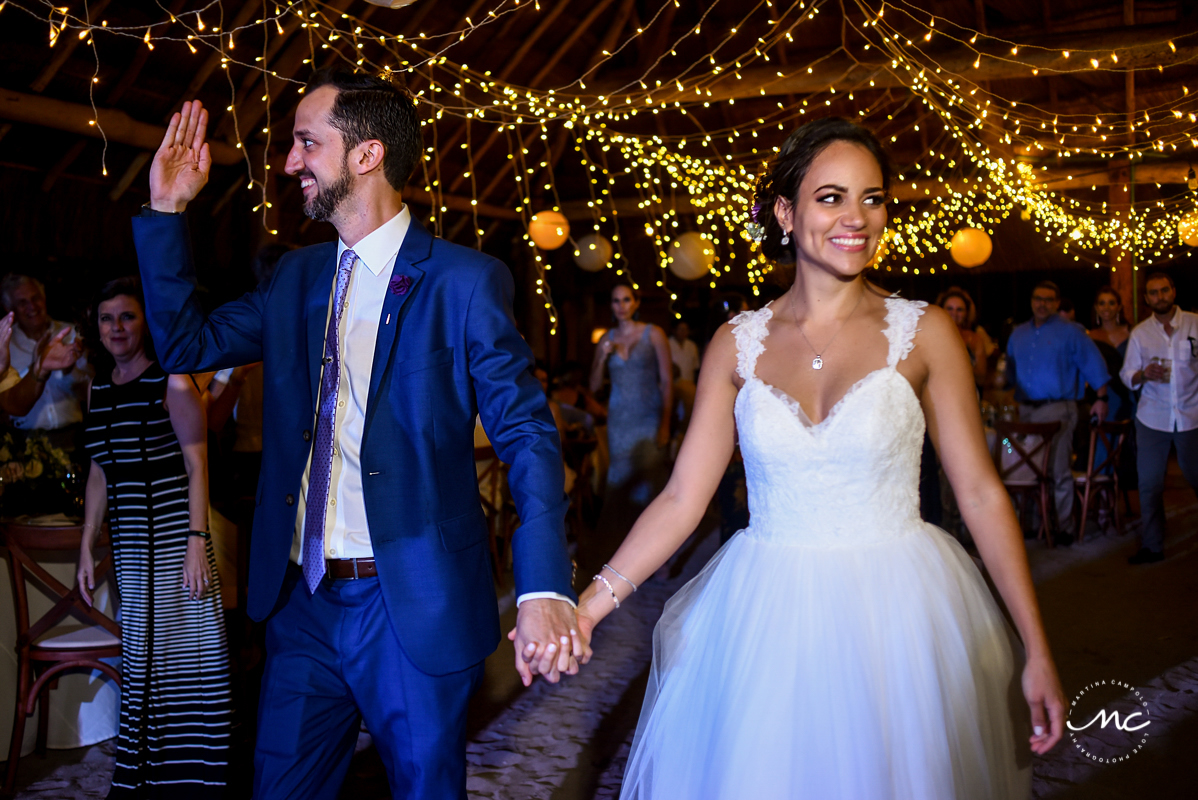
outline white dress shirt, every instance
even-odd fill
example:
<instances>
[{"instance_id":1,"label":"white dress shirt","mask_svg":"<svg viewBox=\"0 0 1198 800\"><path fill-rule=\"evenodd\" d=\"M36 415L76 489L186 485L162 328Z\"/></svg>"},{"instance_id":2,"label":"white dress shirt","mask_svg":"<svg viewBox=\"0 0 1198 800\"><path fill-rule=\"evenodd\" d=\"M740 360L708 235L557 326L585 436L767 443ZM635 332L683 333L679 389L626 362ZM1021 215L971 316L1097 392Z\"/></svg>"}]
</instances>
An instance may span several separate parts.
<instances>
[{"instance_id":1,"label":"white dress shirt","mask_svg":"<svg viewBox=\"0 0 1198 800\"><path fill-rule=\"evenodd\" d=\"M80 401L80 392L89 379L86 356L80 358L72 370L56 370L51 373L38 400L25 416L13 418L14 427L24 430L56 430L82 421L83 417ZM10 344L10 363L22 378L27 375L35 360L37 342L25 335L19 326L14 324ZM51 321L49 331L51 337L72 326L65 322ZM68 334L66 341L74 341L74 334Z\"/></svg>"},{"instance_id":2,"label":"white dress shirt","mask_svg":"<svg viewBox=\"0 0 1198 800\"><path fill-rule=\"evenodd\" d=\"M352 248L356 255L339 328L339 357L341 368L334 428L334 449L325 519L324 555L328 559L373 558L373 553L364 501L360 456L374 354L381 313L396 258L410 225L410 213L406 203L400 213L367 235ZM304 527L312 455L310 450L302 479L291 556L292 561L302 565ZM522 594L517 600L518 605L528 599L549 598L571 601L563 596L547 591ZM337 265L349 246L338 240ZM334 282L330 286L329 314L331 310Z\"/></svg>"},{"instance_id":3,"label":"white dress shirt","mask_svg":"<svg viewBox=\"0 0 1198 800\"><path fill-rule=\"evenodd\" d=\"M1130 389L1142 389L1136 418L1145 426L1158 431L1180 432L1198 429L1198 315L1184 311L1176 306L1169 326L1173 329L1171 336L1166 334L1164 325L1153 315L1135 327L1131 333L1120 377ZM1143 381L1141 385L1133 385L1131 378L1148 364L1153 357L1171 359L1171 375L1169 382Z\"/></svg>"},{"instance_id":4,"label":"white dress shirt","mask_svg":"<svg viewBox=\"0 0 1198 800\"><path fill-rule=\"evenodd\" d=\"M341 367L334 427L334 448L325 520L324 554L329 559L366 558L374 557L367 523L360 460L360 451L376 341L382 308L396 258L410 225L410 212L406 204L399 214L370 233L352 248L356 255L339 328L339 358ZM302 547L311 461L311 451L303 474L291 558L298 564L302 563ZM349 246L338 240L337 265ZM330 315L335 281L330 286Z\"/></svg>"}]
</instances>

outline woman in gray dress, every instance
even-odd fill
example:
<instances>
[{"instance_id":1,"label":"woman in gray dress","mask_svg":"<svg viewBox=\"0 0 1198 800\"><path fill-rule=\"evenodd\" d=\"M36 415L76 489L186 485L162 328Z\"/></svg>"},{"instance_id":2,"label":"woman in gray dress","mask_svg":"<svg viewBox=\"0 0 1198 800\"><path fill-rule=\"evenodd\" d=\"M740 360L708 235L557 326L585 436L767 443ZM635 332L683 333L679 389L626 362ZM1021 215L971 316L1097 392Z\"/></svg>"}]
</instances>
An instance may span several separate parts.
<instances>
[{"instance_id":1,"label":"woman in gray dress","mask_svg":"<svg viewBox=\"0 0 1198 800\"><path fill-rule=\"evenodd\" d=\"M668 341L662 328L636 320L641 298L631 286L620 283L611 290L611 306L616 325L600 340L592 366L590 384L592 391L598 391L603 383L605 370L611 381L607 429L610 460L603 506L595 537L595 556L608 556L620 542L640 513L654 498L668 479L668 446L673 377Z\"/></svg>"}]
</instances>

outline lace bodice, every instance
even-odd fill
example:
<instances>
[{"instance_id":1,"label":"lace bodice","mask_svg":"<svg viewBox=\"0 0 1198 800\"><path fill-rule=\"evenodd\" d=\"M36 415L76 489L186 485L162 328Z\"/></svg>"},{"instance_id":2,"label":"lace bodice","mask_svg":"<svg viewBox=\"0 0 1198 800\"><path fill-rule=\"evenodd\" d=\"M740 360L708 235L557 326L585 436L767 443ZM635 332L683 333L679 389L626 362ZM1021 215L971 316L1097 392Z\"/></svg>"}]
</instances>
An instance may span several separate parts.
<instances>
[{"instance_id":1,"label":"lace bodice","mask_svg":"<svg viewBox=\"0 0 1198 800\"><path fill-rule=\"evenodd\" d=\"M919 519L918 481L925 424L922 408L909 382L895 368L912 350L918 322L926 303L891 297L885 301L887 309L885 334L889 342L887 365L870 373L855 384L818 425L813 425L797 401L756 377L756 361L766 346L771 308L742 313L731 321L738 349L738 373L745 382L734 405L741 450L745 464L751 522L747 535L817 546L856 546L904 535Z\"/></svg>"}]
</instances>

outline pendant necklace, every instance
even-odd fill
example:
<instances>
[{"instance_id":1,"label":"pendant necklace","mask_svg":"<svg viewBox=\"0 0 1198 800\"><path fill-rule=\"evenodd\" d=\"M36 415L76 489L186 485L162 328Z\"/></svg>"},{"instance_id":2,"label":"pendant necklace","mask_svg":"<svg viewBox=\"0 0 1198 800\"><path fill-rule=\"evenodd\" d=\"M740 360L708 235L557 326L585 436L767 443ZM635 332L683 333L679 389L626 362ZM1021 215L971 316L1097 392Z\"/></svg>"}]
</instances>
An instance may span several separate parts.
<instances>
[{"instance_id":1,"label":"pendant necklace","mask_svg":"<svg viewBox=\"0 0 1198 800\"><path fill-rule=\"evenodd\" d=\"M816 354L812 362L812 368L815 370L821 370L823 366L822 351L817 351L804 332L801 325L798 322L797 314L795 310L795 296L792 294L792 314L795 318L798 329L802 337L812 351ZM864 297L865 292L863 288L856 304L847 316L831 339L823 349L824 352L830 347L846 324L856 311Z\"/></svg>"}]
</instances>

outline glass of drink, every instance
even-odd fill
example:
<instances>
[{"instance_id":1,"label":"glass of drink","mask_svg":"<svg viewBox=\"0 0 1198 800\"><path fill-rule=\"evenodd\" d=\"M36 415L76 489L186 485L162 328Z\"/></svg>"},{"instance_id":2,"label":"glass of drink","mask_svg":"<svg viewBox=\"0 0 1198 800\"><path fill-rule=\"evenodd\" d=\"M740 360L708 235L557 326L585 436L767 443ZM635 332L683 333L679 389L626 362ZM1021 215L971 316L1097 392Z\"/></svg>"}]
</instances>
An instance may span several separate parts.
<instances>
[{"instance_id":1,"label":"glass of drink","mask_svg":"<svg viewBox=\"0 0 1198 800\"><path fill-rule=\"evenodd\" d=\"M1150 363L1156 364L1162 367L1165 372L1160 382L1171 382L1172 358L1152 357Z\"/></svg>"}]
</instances>

